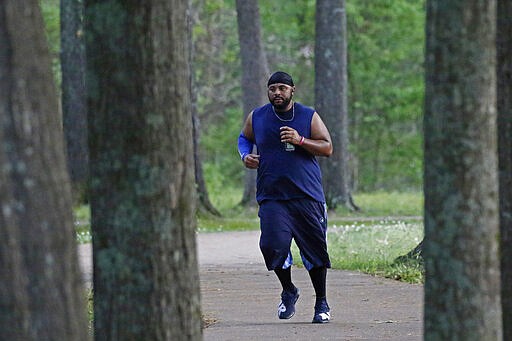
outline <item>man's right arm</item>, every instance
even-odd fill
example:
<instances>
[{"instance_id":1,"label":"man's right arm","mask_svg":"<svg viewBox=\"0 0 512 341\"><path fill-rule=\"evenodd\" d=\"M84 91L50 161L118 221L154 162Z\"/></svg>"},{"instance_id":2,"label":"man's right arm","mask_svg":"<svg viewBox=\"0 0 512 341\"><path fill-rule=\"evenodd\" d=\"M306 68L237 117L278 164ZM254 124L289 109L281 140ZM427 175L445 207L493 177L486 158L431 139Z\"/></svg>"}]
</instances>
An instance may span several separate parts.
<instances>
[{"instance_id":1,"label":"man's right arm","mask_svg":"<svg viewBox=\"0 0 512 341\"><path fill-rule=\"evenodd\" d=\"M254 135L252 125L252 117L253 111L247 117L240 135L238 141L238 148L240 156L244 164L247 168L254 169L258 168L259 162L259 155L252 153L254 141Z\"/></svg>"}]
</instances>

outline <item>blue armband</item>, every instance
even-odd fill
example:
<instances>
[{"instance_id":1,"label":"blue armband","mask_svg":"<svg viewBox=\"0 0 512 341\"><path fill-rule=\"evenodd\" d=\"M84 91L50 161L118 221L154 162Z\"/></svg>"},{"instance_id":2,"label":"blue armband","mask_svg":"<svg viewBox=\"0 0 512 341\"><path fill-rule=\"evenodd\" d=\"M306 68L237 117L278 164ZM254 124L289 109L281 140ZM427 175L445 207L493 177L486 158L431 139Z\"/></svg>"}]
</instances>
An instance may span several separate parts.
<instances>
[{"instance_id":1,"label":"blue armband","mask_svg":"<svg viewBox=\"0 0 512 341\"><path fill-rule=\"evenodd\" d=\"M238 150L242 161L243 161L245 156L253 152L253 143L248 139L244 136L243 132L241 132L238 139Z\"/></svg>"}]
</instances>

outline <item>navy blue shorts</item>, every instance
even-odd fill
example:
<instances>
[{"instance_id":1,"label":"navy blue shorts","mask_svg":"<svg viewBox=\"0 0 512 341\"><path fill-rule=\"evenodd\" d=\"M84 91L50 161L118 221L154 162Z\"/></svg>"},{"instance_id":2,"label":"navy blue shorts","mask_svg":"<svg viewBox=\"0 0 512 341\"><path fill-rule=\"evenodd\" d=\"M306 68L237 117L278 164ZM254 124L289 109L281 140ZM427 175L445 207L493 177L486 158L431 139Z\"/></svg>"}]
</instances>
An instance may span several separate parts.
<instances>
[{"instance_id":1,"label":"navy blue shorts","mask_svg":"<svg viewBox=\"0 0 512 341\"><path fill-rule=\"evenodd\" d=\"M277 268L288 268L292 263L290 250L292 237L300 251L303 262L308 271L315 267L325 267L330 268L330 261L327 249L326 235L327 229L327 216L325 204L311 199L302 198L292 200L280 201L266 200L260 203L259 213L261 233L260 242L260 249L263 255L268 270L273 270Z\"/></svg>"}]
</instances>

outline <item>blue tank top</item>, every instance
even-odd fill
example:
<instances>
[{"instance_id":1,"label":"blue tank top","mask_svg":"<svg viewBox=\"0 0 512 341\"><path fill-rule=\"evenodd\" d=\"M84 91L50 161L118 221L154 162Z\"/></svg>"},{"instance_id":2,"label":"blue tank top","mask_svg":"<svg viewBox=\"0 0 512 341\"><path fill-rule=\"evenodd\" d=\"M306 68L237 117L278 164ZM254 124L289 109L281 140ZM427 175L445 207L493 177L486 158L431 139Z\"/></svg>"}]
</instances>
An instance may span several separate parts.
<instances>
[{"instance_id":1,"label":"blue tank top","mask_svg":"<svg viewBox=\"0 0 512 341\"><path fill-rule=\"evenodd\" d=\"M295 102L293 120L290 113L289 121L283 121L276 115L270 103L254 110L252 117L252 125L255 143L260 157L259 166L257 172L257 189L256 198L259 203L265 200L288 200L298 198L311 198L320 202L325 202L320 168L315 156L298 145L293 145L294 150L287 151L285 144L280 141L280 127L287 126L294 128L302 136L309 139L311 135L311 122L315 110Z\"/></svg>"}]
</instances>

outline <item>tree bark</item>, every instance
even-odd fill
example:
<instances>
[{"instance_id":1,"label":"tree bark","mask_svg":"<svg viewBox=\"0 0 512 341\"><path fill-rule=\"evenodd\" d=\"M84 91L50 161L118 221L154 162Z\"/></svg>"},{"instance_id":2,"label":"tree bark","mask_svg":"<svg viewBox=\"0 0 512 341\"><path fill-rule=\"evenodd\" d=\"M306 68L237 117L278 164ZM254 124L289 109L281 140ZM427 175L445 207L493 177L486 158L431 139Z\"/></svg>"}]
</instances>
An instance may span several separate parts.
<instances>
[{"instance_id":1,"label":"tree bark","mask_svg":"<svg viewBox=\"0 0 512 341\"><path fill-rule=\"evenodd\" d=\"M420 261L421 262L423 262L423 248L424 240L421 241L421 242L410 251L406 254L398 257L394 260L395 263L406 262L409 260L413 260L416 259Z\"/></svg>"},{"instance_id":2,"label":"tree bark","mask_svg":"<svg viewBox=\"0 0 512 341\"><path fill-rule=\"evenodd\" d=\"M191 113L189 1L155 0L140 2L90 0L86 2L86 22L87 78L89 121L89 140L91 172L91 221L93 233L95 306L94 311L96 340L202 340L198 266L197 262L195 232L196 227L192 120Z\"/></svg>"},{"instance_id":3,"label":"tree bark","mask_svg":"<svg viewBox=\"0 0 512 341\"><path fill-rule=\"evenodd\" d=\"M329 159L319 159L322 170L323 184L327 204L330 209L334 209L341 204L352 210L359 209L353 202L349 188L350 178L348 159L348 120L347 97L348 88L347 75L347 42L345 0L316 0L315 65L315 106L330 131L333 147L333 153Z\"/></svg>"},{"instance_id":4,"label":"tree bark","mask_svg":"<svg viewBox=\"0 0 512 341\"><path fill-rule=\"evenodd\" d=\"M502 340L498 248L499 232L496 121L496 63L495 44L496 2L492 0L459 0L455 1L429 0L427 4L426 89L424 126L425 132L425 230L424 251L426 271L425 292L425 319L424 340Z\"/></svg>"},{"instance_id":5,"label":"tree bark","mask_svg":"<svg viewBox=\"0 0 512 341\"><path fill-rule=\"evenodd\" d=\"M503 340L512 340L512 223L512 105L512 23L510 19L512 15L512 2L503 0L497 0L498 11L497 26L497 80L498 136L499 170L500 226L501 283L501 291L503 322Z\"/></svg>"},{"instance_id":6,"label":"tree bark","mask_svg":"<svg viewBox=\"0 0 512 341\"><path fill-rule=\"evenodd\" d=\"M259 9L257 0L236 0L239 40L242 65L242 85L243 101L244 121L249 113L255 108L264 104L269 100L266 94L266 82L269 74L266 56L263 47L263 43L261 37L261 29ZM244 206L256 206L256 170L246 170L244 191L241 203Z\"/></svg>"},{"instance_id":7,"label":"tree bark","mask_svg":"<svg viewBox=\"0 0 512 341\"><path fill-rule=\"evenodd\" d=\"M73 225L69 179L66 171L63 140L57 95L51 69L51 63L38 1L6 0L0 4L0 162L2 169L0 176L0 265L2 276L0 283L0 340L87 340L87 323L85 313L85 290L82 285Z\"/></svg>"},{"instance_id":8,"label":"tree bark","mask_svg":"<svg viewBox=\"0 0 512 341\"><path fill-rule=\"evenodd\" d=\"M72 185L72 193L76 200L80 200L84 193L88 175L87 121L85 82L85 49L83 37L83 0L60 0L61 41L61 53L60 57L62 77L62 98L63 122L67 151L67 164Z\"/></svg>"}]
</instances>

